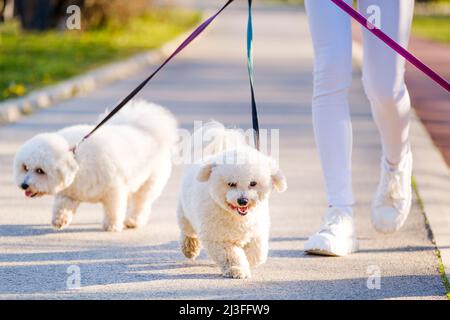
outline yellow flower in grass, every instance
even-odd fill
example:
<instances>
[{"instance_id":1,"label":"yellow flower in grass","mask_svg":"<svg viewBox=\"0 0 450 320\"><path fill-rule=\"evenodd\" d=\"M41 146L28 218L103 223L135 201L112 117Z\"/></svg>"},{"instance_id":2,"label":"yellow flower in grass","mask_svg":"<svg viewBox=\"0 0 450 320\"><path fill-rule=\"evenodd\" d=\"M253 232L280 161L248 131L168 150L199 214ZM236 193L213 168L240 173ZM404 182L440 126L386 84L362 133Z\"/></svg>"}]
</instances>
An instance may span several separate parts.
<instances>
[{"instance_id":1,"label":"yellow flower in grass","mask_svg":"<svg viewBox=\"0 0 450 320\"><path fill-rule=\"evenodd\" d=\"M26 92L26 88L23 84L19 84L11 83L8 88L4 90L3 95L4 97L13 96L23 96Z\"/></svg>"}]
</instances>

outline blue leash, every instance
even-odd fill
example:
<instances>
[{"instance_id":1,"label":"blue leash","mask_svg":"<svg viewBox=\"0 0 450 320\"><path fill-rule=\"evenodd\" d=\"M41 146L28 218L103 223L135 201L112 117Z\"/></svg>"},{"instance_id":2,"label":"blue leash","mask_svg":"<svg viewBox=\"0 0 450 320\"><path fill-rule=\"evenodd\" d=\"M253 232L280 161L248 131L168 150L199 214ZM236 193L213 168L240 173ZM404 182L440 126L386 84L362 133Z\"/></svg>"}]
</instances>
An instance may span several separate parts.
<instances>
[{"instance_id":1,"label":"blue leash","mask_svg":"<svg viewBox=\"0 0 450 320\"><path fill-rule=\"evenodd\" d=\"M259 124L258 119L257 107L254 89L254 76L253 53L253 26L252 19L253 21L252 12L252 0L248 0L248 13L247 36L247 62L251 93L252 115L252 122L254 138L255 147L258 151L260 148Z\"/></svg>"},{"instance_id":2,"label":"blue leash","mask_svg":"<svg viewBox=\"0 0 450 320\"><path fill-rule=\"evenodd\" d=\"M75 153L78 146L82 143L107 122L147 85L154 77L161 70L176 56L190 44L194 40L220 15L234 0L227 0L227 2L213 15L197 27L179 46L155 71L142 82L130 93L110 112L86 135L70 150ZM252 0L248 0L248 15L247 38L247 55L248 69L250 81L252 105L252 122L254 133L254 138L255 146L259 151L259 128L257 110L254 90L253 71L253 37L252 14Z\"/></svg>"}]
</instances>

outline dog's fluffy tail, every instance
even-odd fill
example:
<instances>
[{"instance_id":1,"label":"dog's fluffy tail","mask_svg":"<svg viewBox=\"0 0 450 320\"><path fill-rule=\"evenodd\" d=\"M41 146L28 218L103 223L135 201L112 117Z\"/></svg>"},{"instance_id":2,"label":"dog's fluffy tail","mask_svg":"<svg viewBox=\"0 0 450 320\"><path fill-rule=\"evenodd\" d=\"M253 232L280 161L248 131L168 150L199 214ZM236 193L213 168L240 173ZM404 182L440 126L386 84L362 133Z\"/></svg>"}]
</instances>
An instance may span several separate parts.
<instances>
[{"instance_id":1,"label":"dog's fluffy tail","mask_svg":"<svg viewBox=\"0 0 450 320\"><path fill-rule=\"evenodd\" d=\"M177 132L177 121L171 112L159 105L142 100L132 100L129 104L119 111L116 116L112 118L110 124L117 125L129 125L151 134L160 143L161 147L172 147L178 139Z\"/></svg>"},{"instance_id":2,"label":"dog's fluffy tail","mask_svg":"<svg viewBox=\"0 0 450 320\"><path fill-rule=\"evenodd\" d=\"M234 129L227 129L222 123L215 121L211 121L206 123L199 128L195 130L192 136L192 142L194 150L194 154L197 155L195 160L201 160L227 150L235 149L240 146L247 145L245 134L242 130ZM201 157L201 159L197 158Z\"/></svg>"}]
</instances>

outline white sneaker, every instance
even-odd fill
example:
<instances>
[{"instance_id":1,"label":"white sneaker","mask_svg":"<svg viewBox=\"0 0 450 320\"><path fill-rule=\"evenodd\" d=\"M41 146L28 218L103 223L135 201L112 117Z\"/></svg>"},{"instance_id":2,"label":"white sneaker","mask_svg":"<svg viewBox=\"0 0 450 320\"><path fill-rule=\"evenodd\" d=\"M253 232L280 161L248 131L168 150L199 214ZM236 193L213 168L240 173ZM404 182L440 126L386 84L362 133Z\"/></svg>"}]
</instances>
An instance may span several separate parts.
<instances>
[{"instance_id":1,"label":"white sneaker","mask_svg":"<svg viewBox=\"0 0 450 320\"><path fill-rule=\"evenodd\" d=\"M375 229L382 233L391 233L400 229L405 222L409 214L411 208L412 196L411 178L412 172L412 152L408 153L401 162L396 170L392 170L386 160L382 157L381 166L381 173L380 182L373 200L372 207L372 223Z\"/></svg>"},{"instance_id":2,"label":"white sneaker","mask_svg":"<svg viewBox=\"0 0 450 320\"><path fill-rule=\"evenodd\" d=\"M305 251L310 254L333 256L345 256L353 252L356 252L358 248L355 232L354 222L352 214L336 207L331 207L326 212L322 226L320 230L309 238L304 247Z\"/></svg>"}]
</instances>

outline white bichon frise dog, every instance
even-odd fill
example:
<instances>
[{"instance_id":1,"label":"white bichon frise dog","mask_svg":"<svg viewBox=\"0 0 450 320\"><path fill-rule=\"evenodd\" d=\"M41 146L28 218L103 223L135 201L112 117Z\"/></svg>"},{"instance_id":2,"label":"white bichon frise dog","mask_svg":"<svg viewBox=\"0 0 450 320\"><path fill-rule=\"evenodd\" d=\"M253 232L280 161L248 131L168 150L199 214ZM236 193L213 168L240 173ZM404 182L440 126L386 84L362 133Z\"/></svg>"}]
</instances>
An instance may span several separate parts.
<instances>
[{"instance_id":1,"label":"white bichon frise dog","mask_svg":"<svg viewBox=\"0 0 450 320\"><path fill-rule=\"evenodd\" d=\"M184 255L191 260L198 257L202 244L209 255L220 267L224 276L234 278L247 278L251 276L250 268L264 263L268 255L269 229L270 220L268 199L273 188L282 193L287 187L286 180L274 160L245 143L245 136L237 130L225 129L219 122L210 122L193 133L194 145L198 142L202 143L204 137L212 140L203 150L203 158L200 163L191 165L186 168L180 192L177 211L179 226L181 230L181 248Z\"/></svg>"},{"instance_id":2,"label":"white bichon frise dog","mask_svg":"<svg viewBox=\"0 0 450 320\"><path fill-rule=\"evenodd\" d=\"M80 202L102 203L104 210L104 229L108 231L121 231L124 227L136 228L146 224L152 204L161 193L169 178L172 165L171 158L172 149L177 139L177 122L171 113L162 107L140 100L131 102L106 124L80 145L74 153L70 151L93 127L86 125L79 125L66 128L54 133L39 134L25 143L16 154L14 162L14 174L17 185L24 190L27 197L33 197L47 195L55 195L52 224L57 230L69 226Z\"/></svg>"}]
</instances>

